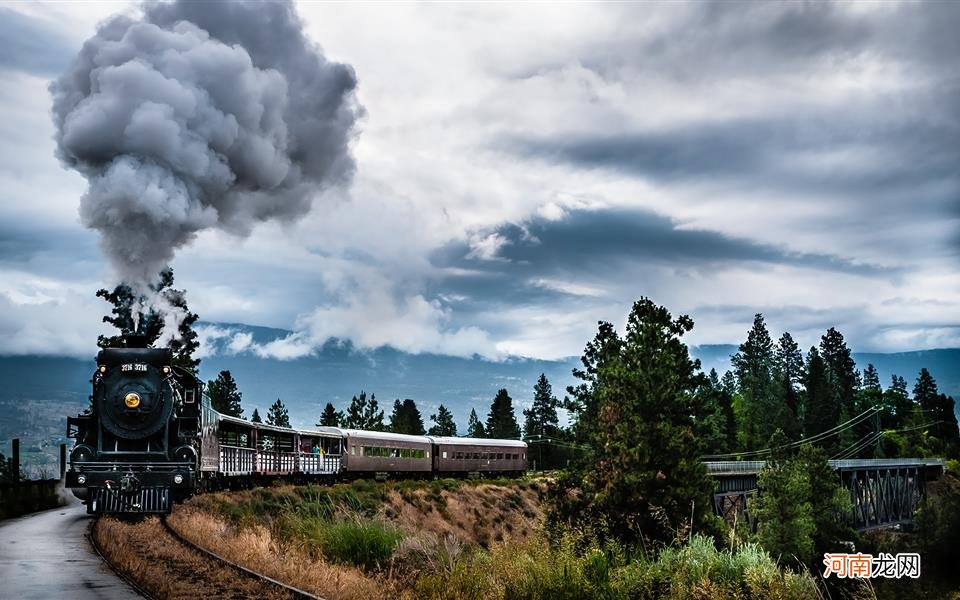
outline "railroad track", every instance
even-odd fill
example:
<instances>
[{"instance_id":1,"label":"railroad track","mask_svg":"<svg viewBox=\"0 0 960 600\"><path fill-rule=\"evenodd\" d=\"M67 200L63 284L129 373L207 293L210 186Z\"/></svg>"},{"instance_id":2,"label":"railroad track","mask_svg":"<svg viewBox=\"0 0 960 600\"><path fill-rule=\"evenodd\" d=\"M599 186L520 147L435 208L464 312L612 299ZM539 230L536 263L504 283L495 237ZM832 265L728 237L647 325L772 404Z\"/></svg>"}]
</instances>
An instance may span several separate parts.
<instances>
[{"instance_id":1,"label":"railroad track","mask_svg":"<svg viewBox=\"0 0 960 600\"><path fill-rule=\"evenodd\" d=\"M157 600L169 596L177 597L196 596L243 598L291 598L299 600L324 600L319 597L249 569L204 548L185 538L162 517L127 524L111 520L101 523L99 518L91 524L88 538L95 551L112 570L142 596L151 600ZM143 563L136 567L114 563L110 556L119 554L135 554L156 571L144 574ZM111 535L111 551L105 551L98 541L97 525L108 526L107 535ZM135 580L127 574L132 570L154 586ZM157 581L176 581L177 587L164 589Z\"/></svg>"},{"instance_id":2,"label":"railroad track","mask_svg":"<svg viewBox=\"0 0 960 600\"><path fill-rule=\"evenodd\" d=\"M165 516L160 519L166 531L180 543L214 560L226 565L244 575L269 584L280 589L289 594L292 599L299 600L325 600L320 597L286 584L238 564L198 545L185 538L170 525Z\"/></svg>"}]
</instances>

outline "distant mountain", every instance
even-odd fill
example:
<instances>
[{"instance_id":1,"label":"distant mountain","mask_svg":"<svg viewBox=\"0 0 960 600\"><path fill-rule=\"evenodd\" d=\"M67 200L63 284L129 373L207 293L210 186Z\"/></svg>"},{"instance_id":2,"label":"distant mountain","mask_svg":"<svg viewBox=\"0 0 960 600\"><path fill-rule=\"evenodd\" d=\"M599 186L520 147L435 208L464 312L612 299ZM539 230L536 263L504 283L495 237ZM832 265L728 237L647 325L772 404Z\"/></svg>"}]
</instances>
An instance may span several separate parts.
<instances>
[{"instance_id":1,"label":"distant mountain","mask_svg":"<svg viewBox=\"0 0 960 600\"><path fill-rule=\"evenodd\" d=\"M220 348L217 355L203 358L200 376L205 380L213 379L221 369L231 370L243 395L244 414L248 417L256 406L265 417L268 406L279 397L289 408L292 422L298 426L314 425L327 401L344 410L352 396L364 390L375 395L388 415L394 399L413 398L416 402L428 427L430 414L442 403L452 410L460 432L464 432L471 407L484 419L497 389L505 387L514 399L518 420L522 419L521 409L531 403L533 386L540 373L546 373L557 396L562 398L568 385L575 383L570 370L580 364L577 357L555 360L511 358L501 361L430 354L411 354L386 347L368 351L357 350L349 343L329 342L308 357L292 360L265 359L248 352L231 355ZM27 400L32 405L56 398L72 407L86 402L95 356L82 360L67 357L28 357L0 357L0 404L17 405ZM942 391L960 399L960 349L943 349L889 354L875 353L854 353L859 369L873 362L886 388L893 372L906 378L911 387L921 367L927 367L936 379ZM690 348L692 355L700 359L705 372L714 367L721 374L730 367L730 355L737 351L736 345L705 345ZM262 344L288 335L285 330L234 324L215 324L231 331L250 334L255 342Z\"/></svg>"}]
</instances>

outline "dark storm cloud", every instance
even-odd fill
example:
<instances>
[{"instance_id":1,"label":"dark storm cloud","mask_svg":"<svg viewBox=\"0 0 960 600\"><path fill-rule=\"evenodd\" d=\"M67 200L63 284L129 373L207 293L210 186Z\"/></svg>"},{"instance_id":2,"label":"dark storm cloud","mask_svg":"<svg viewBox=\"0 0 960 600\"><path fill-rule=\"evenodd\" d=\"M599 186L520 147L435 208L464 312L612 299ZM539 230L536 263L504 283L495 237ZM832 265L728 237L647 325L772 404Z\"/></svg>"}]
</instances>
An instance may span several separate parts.
<instances>
[{"instance_id":1,"label":"dark storm cloud","mask_svg":"<svg viewBox=\"0 0 960 600\"><path fill-rule=\"evenodd\" d=\"M517 138L503 145L524 156L568 163L587 168L608 168L662 180L692 182L707 179L759 181L794 189L820 189L826 191L897 194L925 183L945 181L958 188L960 157L960 123L931 123L921 118L911 122L885 123L875 119L861 120L852 115L820 115L808 120L742 120L686 126L657 132L604 132L586 135L557 134L552 136ZM837 164L812 172L796 162L796 158L846 150L883 153L889 159L850 165Z\"/></svg>"},{"instance_id":2,"label":"dark storm cloud","mask_svg":"<svg viewBox=\"0 0 960 600\"><path fill-rule=\"evenodd\" d=\"M0 7L0 70L14 70L42 76L50 76L59 72L68 64L75 49L65 42L62 35L44 26L41 21L5 7Z\"/></svg>"},{"instance_id":3,"label":"dark storm cloud","mask_svg":"<svg viewBox=\"0 0 960 600\"><path fill-rule=\"evenodd\" d=\"M891 274L896 272L873 265L856 263L840 257L823 254L790 252L773 246L736 238L711 231L677 229L675 221L644 210L607 209L572 211L559 220L534 218L520 225L506 224L484 234L499 236L503 241L493 261L474 258L467 243L452 244L434 254L433 261L436 266L452 266L484 272L544 275L560 272L578 272L617 269L625 262L648 265L667 265L682 269L701 269L747 262L777 264L866 275Z\"/></svg>"}]
</instances>

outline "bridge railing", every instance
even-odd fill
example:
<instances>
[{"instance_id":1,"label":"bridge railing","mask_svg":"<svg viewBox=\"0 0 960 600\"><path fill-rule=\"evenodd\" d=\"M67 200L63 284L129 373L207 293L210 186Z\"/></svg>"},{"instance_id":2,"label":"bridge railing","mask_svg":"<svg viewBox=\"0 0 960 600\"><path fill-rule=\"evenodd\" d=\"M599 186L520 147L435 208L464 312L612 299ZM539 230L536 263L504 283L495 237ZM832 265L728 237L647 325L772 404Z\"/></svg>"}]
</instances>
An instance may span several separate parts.
<instances>
[{"instance_id":1,"label":"bridge railing","mask_svg":"<svg viewBox=\"0 0 960 600\"><path fill-rule=\"evenodd\" d=\"M831 467L838 469L863 469L886 468L904 466L944 467L944 460L939 458L911 458L872 459L855 459L833 460L828 461ZM708 473L713 475L732 474L751 474L758 473L765 465L767 461L705 461Z\"/></svg>"}]
</instances>

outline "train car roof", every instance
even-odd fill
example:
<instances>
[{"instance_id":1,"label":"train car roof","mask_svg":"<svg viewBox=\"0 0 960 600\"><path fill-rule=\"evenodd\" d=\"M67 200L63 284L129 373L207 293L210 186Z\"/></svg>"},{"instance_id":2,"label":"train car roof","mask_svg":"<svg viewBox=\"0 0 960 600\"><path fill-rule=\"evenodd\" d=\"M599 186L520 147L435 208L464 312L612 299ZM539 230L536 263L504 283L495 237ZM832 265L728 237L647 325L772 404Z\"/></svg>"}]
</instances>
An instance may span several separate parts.
<instances>
[{"instance_id":1,"label":"train car roof","mask_svg":"<svg viewBox=\"0 0 960 600\"><path fill-rule=\"evenodd\" d=\"M381 432L351 429L337 428L344 434L348 436L360 437L370 439L389 440L394 441L411 442L429 444L430 440L429 437L387 432Z\"/></svg>"},{"instance_id":2,"label":"train car roof","mask_svg":"<svg viewBox=\"0 0 960 600\"><path fill-rule=\"evenodd\" d=\"M494 446L526 448L527 444L521 440L503 439L477 438L456 437L427 436L435 444L471 446Z\"/></svg>"},{"instance_id":3,"label":"train car roof","mask_svg":"<svg viewBox=\"0 0 960 600\"><path fill-rule=\"evenodd\" d=\"M341 435L337 428L331 428L323 427L312 429L295 429L275 426L264 423L254 423L241 418L235 417L221 413L211 408L219 416L220 420L248 427L252 429L265 430L286 433L299 433L314 436L333 436L340 437Z\"/></svg>"}]
</instances>

